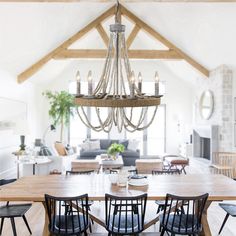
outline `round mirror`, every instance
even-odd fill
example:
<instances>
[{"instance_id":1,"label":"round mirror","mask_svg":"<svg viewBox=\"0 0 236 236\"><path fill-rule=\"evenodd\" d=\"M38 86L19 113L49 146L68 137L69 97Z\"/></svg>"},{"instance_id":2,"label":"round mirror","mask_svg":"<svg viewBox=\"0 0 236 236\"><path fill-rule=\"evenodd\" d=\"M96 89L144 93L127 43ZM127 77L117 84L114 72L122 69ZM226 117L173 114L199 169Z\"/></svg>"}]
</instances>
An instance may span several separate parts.
<instances>
[{"instance_id":1,"label":"round mirror","mask_svg":"<svg viewBox=\"0 0 236 236\"><path fill-rule=\"evenodd\" d=\"M201 96L200 101L199 107L201 116L203 119L208 120L211 116L213 112L214 104L214 100L213 93L209 90L205 91L204 91Z\"/></svg>"}]
</instances>

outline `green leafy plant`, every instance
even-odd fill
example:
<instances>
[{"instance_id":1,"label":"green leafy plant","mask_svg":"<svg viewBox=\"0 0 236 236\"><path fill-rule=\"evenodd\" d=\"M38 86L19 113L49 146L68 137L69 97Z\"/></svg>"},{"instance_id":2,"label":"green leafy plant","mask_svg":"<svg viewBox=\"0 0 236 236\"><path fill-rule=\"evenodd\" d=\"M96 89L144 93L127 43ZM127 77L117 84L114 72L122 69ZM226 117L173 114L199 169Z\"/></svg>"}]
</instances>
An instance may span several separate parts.
<instances>
[{"instance_id":1,"label":"green leafy plant","mask_svg":"<svg viewBox=\"0 0 236 236\"><path fill-rule=\"evenodd\" d=\"M120 153L124 152L125 148L123 144L120 144L115 143L111 144L107 151L108 154L112 156L114 156L118 153Z\"/></svg>"},{"instance_id":2,"label":"green leafy plant","mask_svg":"<svg viewBox=\"0 0 236 236\"><path fill-rule=\"evenodd\" d=\"M74 96L69 93L65 91L58 92L46 91L42 94L49 100L50 107L49 112L48 112L53 121L53 124L56 126L60 124L61 128L60 129L60 139L61 143L63 140L63 136L64 126L68 126L71 114L73 117L73 112L72 108L76 106L74 102Z\"/></svg>"}]
</instances>

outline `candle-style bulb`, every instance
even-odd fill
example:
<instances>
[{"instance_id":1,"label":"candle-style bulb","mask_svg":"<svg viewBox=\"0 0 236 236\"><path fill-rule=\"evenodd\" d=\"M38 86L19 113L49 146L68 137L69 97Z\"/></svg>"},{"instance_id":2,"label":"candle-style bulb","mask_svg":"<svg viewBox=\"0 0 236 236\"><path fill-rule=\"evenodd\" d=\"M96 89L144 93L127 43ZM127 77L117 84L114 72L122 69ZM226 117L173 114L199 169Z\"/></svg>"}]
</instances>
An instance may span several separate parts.
<instances>
[{"instance_id":1,"label":"candle-style bulb","mask_svg":"<svg viewBox=\"0 0 236 236\"><path fill-rule=\"evenodd\" d=\"M80 71L77 71L76 75L76 79L79 83L81 79L80 75Z\"/></svg>"},{"instance_id":2,"label":"candle-style bulb","mask_svg":"<svg viewBox=\"0 0 236 236\"><path fill-rule=\"evenodd\" d=\"M77 71L76 76L76 88L77 86L76 93L78 95L80 95L81 91L81 86L80 82L81 78L80 77L80 73L81 72Z\"/></svg>"},{"instance_id":3,"label":"candle-style bulb","mask_svg":"<svg viewBox=\"0 0 236 236\"><path fill-rule=\"evenodd\" d=\"M136 97L135 96L135 78L134 71L132 71L131 75L131 79L130 77L131 81L130 96L132 98Z\"/></svg>"},{"instance_id":4,"label":"candle-style bulb","mask_svg":"<svg viewBox=\"0 0 236 236\"><path fill-rule=\"evenodd\" d=\"M134 71L132 71L131 76L131 83L135 83L135 78Z\"/></svg>"},{"instance_id":5,"label":"candle-style bulb","mask_svg":"<svg viewBox=\"0 0 236 236\"><path fill-rule=\"evenodd\" d=\"M158 83L159 83L159 75L157 71L155 73L155 82Z\"/></svg>"},{"instance_id":6,"label":"candle-style bulb","mask_svg":"<svg viewBox=\"0 0 236 236\"><path fill-rule=\"evenodd\" d=\"M142 82L142 76L141 72L139 72L138 77L138 82Z\"/></svg>"},{"instance_id":7,"label":"candle-style bulb","mask_svg":"<svg viewBox=\"0 0 236 236\"><path fill-rule=\"evenodd\" d=\"M159 76L157 71L155 74L155 96L159 96Z\"/></svg>"},{"instance_id":8,"label":"candle-style bulb","mask_svg":"<svg viewBox=\"0 0 236 236\"><path fill-rule=\"evenodd\" d=\"M92 78L92 74L91 69L88 73L88 78L87 76L88 82L88 95L92 95L93 91Z\"/></svg>"},{"instance_id":9,"label":"candle-style bulb","mask_svg":"<svg viewBox=\"0 0 236 236\"><path fill-rule=\"evenodd\" d=\"M139 72L138 77L138 87L140 94L142 91L142 77L141 72Z\"/></svg>"},{"instance_id":10,"label":"candle-style bulb","mask_svg":"<svg viewBox=\"0 0 236 236\"><path fill-rule=\"evenodd\" d=\"M90 82L92 81L92 72L91 69L88 73L88 78L87 76L88 82Z\"/></svg>"}]
</instances>

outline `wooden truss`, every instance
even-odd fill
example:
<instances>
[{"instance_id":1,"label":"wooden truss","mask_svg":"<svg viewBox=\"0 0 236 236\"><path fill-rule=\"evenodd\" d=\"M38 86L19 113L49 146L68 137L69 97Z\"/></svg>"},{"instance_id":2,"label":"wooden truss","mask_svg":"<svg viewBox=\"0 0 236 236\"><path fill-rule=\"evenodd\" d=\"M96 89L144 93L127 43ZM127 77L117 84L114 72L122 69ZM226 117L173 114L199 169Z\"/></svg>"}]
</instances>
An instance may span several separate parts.
<instances>
[{"instance_id":1,"label":"wooden truss","mask_svg":"<svg viewBox=\"0 0 236 236\"><path fill-rule=\"evenodd\" d=\"M89 32L94 29L96 29L107 47L109 39L107 34L102 25L103 22L115 14L115 6L113 6L78 32L70 38L68 39L56 48L20 74L18 76L18 82L21 83L25 81L35 74L38 71L48 62L52 59L80 58L104 58L106 55L106 50L88 49L68 49L70 46ZM141 29L168 48L168 50L133 50L129 49L128 54L130 58L145 59L165 59L184 60L202 74L207 77L209 76L209 71L205 67L201 65L188 55L181 50L155 30L131 12L122 5L120 5L120 9L121 15L125 17L135 25L127 39L127 47L129 48L133 42L138 33Z\"/></svg>"}]
</instances>

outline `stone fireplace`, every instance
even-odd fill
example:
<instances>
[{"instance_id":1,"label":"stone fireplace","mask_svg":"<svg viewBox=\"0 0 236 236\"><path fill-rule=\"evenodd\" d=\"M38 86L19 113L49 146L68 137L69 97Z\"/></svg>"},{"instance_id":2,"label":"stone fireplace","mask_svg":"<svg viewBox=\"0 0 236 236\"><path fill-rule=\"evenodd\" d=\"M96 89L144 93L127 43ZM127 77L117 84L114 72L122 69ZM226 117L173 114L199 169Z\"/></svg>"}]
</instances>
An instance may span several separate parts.
<instances>
[{"instance_id":1,"label":"stone fireplace","mask_svg":"<svg viewBox=\"0 0 236 236\"><path fill-rule=\"evenodd\" d=\"M211 160L212 152L232 152L233 148L233 104L233 75L232 70L223 65L214 70L210 73L210 77L206 79L200 78L197 79L197 90L196 94L194 110L193 135L193 156L206 158ZM214 106L212 116L208 119L203 119L200 113L199 107L199 103L201 98L202 93L207 90L209 90L213 93L214 101ZM209 153L209 148L210 150L210 156Z\"/></svg>"},{"instance_id":2,"label":"stone fireplace","mask_svg":"<svg viewBox=\"0 0 236 236\"><path fill-rule=\"evenodd\" d=\"M219 137L218 126L216 125L212 125L210 126L200 126L194 127L193 132L193 156L195 157L199 157L204 158L208 160L211 160L212 154L213 152L217 152L219 149Z\"/></svg>"}]
</instances>

